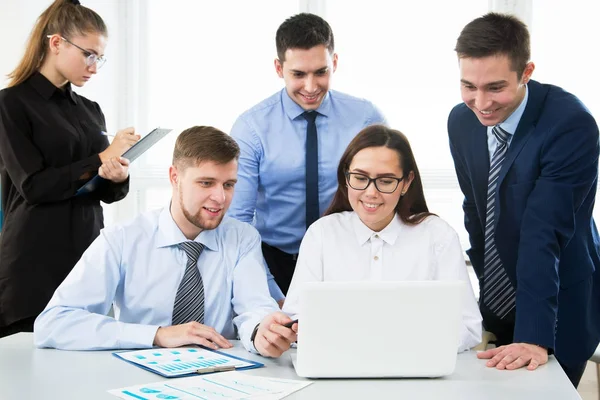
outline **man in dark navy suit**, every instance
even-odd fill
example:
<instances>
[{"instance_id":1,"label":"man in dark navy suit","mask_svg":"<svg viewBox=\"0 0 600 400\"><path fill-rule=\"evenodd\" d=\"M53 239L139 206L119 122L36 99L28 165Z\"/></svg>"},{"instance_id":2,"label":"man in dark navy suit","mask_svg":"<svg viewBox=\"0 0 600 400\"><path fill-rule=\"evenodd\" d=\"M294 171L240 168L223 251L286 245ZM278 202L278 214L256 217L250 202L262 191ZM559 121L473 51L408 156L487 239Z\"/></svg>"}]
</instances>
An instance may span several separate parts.
<instances>
[{"instance_id":1,"label":"man in dark navy suit","mask_svg":"<svg viewBox=\"0 0 600 400\"><path fill-rule=\"evenodd\" d=\"M585 368L586 360L592 355L600 340L600 279L599 236L592 216L597 186L599 149L599 133L597 124L587 108L573 95L556 86L541 84L530 79L535 67L530 60L530 41L527 27L514 16L490 13L465 25L457 41L456 50L459 61L463 104L458 105L451 111L448 122L450 146L460 186L464 196L465 225L469 234L471 247L468 253L480 283L480 305L485 329L495 334L498 347L478 354L480 358L489 359L487 366L511 370L526 366L530 371L547 362L549 354L554 354L573 384L577 386Z\"/></svg>"}]
</instances>

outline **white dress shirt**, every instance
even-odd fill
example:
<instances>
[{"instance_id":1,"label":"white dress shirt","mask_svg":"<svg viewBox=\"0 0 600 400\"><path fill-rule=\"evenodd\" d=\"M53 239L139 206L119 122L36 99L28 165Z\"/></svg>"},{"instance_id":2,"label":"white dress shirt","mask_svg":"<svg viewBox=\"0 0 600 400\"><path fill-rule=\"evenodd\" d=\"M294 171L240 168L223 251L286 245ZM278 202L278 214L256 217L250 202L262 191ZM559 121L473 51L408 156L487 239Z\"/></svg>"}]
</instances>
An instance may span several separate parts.
<instances>
[{"instance_id":1,"label":"white dress shirt","mask_svg":"<svg viewBox=\"0 0 600 400\"><path fill-rule=\"evenodd\" d=\"M407 281L442 280L461 280L465 282L465 299L458 351L466 350L480 343L482 331L482 320L469 279L464 258L457 234L449 225L437 216L428 217L418 225L407 225L398 218L394 218L390 224L380 232L375 232L366 227L355 212L341 212L321 218L310 226L302 242L294 275L282 310L296 318L298 311L300 285L305 282L324 281Z\"/></svg>"},{"instance_id":2,"label":"white dress shirt","mask_svg":"<svg viewBox=\"0 0 600 400\"><path fill-rule=\"evenodd\" d=\"M87 250L63 283L59 286L46 308L36 319L34 327L34 341L36 346L75 350L86 350L151 347L158 327L171 325L174 300L186 267L187 256L178 244L187 240L172 218L168 206L163 209L142 214L123 226L106 228ZM198 260L198 267L203 279L205 295L205 324L212 327L229 340L239 336L247 350L255 351L250 339L254 327L267 315L279 309L269 294L259 234L251 225L226 217L216 229L202 231L194 240L206 246ZM105 316L114 304L115 318Z\"/></svg>"}]
</instances>

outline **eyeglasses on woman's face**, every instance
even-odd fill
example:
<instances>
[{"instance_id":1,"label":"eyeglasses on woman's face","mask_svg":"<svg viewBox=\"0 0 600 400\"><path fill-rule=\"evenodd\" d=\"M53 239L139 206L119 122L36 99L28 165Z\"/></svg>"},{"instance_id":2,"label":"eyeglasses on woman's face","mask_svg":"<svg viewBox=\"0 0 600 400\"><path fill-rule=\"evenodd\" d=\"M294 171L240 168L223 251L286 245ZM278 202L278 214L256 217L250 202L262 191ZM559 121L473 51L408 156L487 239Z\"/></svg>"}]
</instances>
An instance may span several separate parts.
<instances>
[{"instance_id":1,"label":"eyeglasses on woman's face","mask_svg":"<svg viewBox=\"0 0 600 400\"><path fill-rule=\"evenodd\" d=\"M95 63L98 70L102 67L106 61L106 58L103 56L99 56L77 45L64 37L60 36L60 39L70 44L78 49L82 52L86 59L86 65L91 68ZM52 37L52 35L49 35L48 38Z\"/></svg>"},{"instance_id":2,"label":"eyeglasses on woman's face","mask_svg":"<svg viewBox=\"0 0 600 400\"><path fill-rule=\"evenodd\" d=\"M371 178L367 175L360 173L346 172L346 179L349 186L356 190L366 190L372 182L374 184L376 189L381 193L390 194L395 192L399 185L399 183L405 178L389 177L383 177Z\"/></svg>"}]
</instances>

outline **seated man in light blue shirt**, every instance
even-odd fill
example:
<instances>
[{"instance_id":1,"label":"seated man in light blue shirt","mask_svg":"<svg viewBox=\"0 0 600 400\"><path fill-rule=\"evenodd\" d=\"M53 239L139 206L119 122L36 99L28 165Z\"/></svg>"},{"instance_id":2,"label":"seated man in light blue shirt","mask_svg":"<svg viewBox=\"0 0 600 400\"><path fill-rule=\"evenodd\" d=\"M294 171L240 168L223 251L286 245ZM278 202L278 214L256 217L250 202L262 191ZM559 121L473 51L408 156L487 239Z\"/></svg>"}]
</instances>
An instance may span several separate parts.
<instances>
[{"instance_id":1,"label":"seated man in light blue shirt","mask_svg":"<svg viewBox=\"0 0 600 400\"><path fill-rule=\"evenodd\" d=\"M173 193L170 205L162 209L142 214L124 225L104 229L54 294L46 308L37 318L34 325L35 346L74 350L162 347L175 347L191 344L203 345L214 349L232 347L228 340L239 336L246 349L271 357L279 357L297 339L295 330L284 327L291 320L279 311L276 303L269 294L259 235L251 225L224 216L231 202L237 178L239 147L231 137L212 127L193 127L182 132L176 141L172 165L168 171ZM106 315L114 305L115 318Z\"/></svg>"},{"instance_id":2,"label":"seated man in light blue shirt","mask_svg":"<svg viewBox=\"0 0 600 400\"><path fill-rule=\"evenodd\" d=\"M229 215L244 222L253 222L261 235L263 254L275 281L269 280L271 295L281 304L292 277L300 244L308 226L323 213L331 201L337 186L336 169L343 151L358 132L369 125L385 123L384 117L371 102L331 90L330 81L336 69L338 57L334 52L334 38L330 25L317 15L302 13L287 19L278 29L276 35L277 58L275 62L275 70L285 83L285 88L243 113L234 124L231 133L241 147L239 181Z\"/></svg>"}]
</instances>

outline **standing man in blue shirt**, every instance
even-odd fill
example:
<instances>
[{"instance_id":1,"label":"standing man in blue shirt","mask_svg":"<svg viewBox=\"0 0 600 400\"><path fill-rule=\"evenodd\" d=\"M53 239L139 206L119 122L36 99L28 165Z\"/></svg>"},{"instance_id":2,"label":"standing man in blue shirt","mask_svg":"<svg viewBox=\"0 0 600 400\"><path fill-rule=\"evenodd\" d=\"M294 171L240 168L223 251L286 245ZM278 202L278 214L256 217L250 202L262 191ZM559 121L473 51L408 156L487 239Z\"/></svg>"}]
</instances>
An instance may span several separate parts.
<instances>
[{"instance_id":1,"label":"standing man in blue shirt","mask_svg":"<svg viewBox=\"0 0 600 400\"><path fill-rule=\"evenodd\" d=\"M54 294L46 308L34 322L35 346L74 350L89 350L118 348L175 347L190 344L198 344L213 348L229 348L237 332L246 349L277 358L296 340L296 331L282 326L292 320L281 312L269 294L260 246L260 236L252 226L224 216L231 202L237 177L239 147L231 137L213 127L193 127L182 132L176 141L172 165L168 171L173 193L170 205L160 210L144 213L124 225L104 229ZM106 315L114 304L115 319Z\"/></svg>"},{"instance_id":2,"label":"standing man in blue shirt","mask_svg":"<svg viewBox=\"0 0 600 400\"><path fill-rule=\"evenodd\" d=\"M239 181L230 212L231 216L245 222L252 222L261 235L264 258L273 276L269 280L270 293L281 305L292 278L300 243L308 226L322 214L328 206L337 187L336 168L342 153L354 136L366 126L385 123L384 117L371 102L330 90L330 82L337 67L338 56L334 52L334 37L330 26L324 19L312 14L303 13L288 18L278 29L276 35L277 58L274 62L277 75L285 81L285 88L266 99L241 115L234 124L231 134L241 147Z\"/></svg>"}]
</instances>

